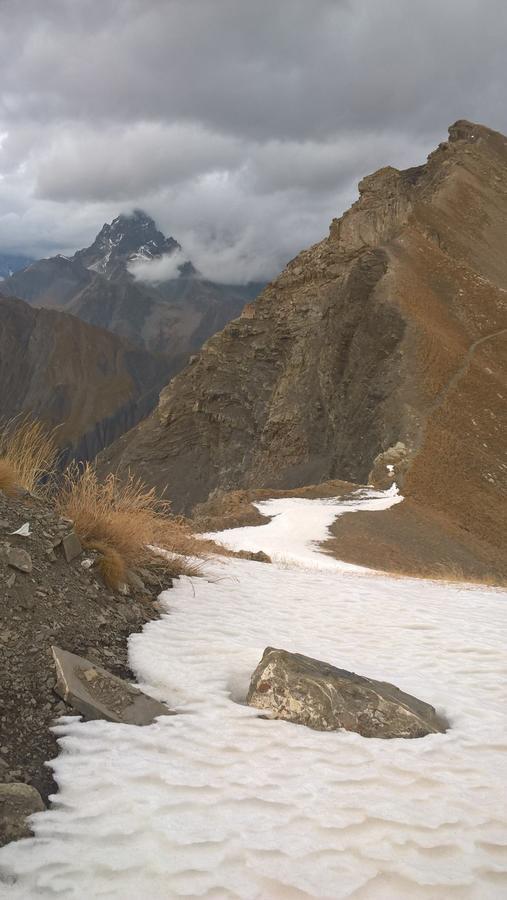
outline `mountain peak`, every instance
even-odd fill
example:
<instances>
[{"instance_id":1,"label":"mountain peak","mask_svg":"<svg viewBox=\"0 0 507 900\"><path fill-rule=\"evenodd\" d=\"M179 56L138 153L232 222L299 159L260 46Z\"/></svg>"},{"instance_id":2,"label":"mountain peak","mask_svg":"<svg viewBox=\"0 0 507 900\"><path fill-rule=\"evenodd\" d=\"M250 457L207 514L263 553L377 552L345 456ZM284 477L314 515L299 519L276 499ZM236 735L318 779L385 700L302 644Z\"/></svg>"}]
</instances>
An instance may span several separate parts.
<instances>
[{"instance_id":1,"label":"mountain peak","mask_svg":"<svg viewBox=\"0 0 507 900\"><path fill-rule=\"evenodd\" d=\"M76 253L74 258L87 268L110 278L125 274L130 263L141 260L149 260L174 251L180 247L177 241L158 230L154 219L142 210L136 208L132 213L119 215L109 223L105 223L92 244Z\"/></svg>"}]
</instances>

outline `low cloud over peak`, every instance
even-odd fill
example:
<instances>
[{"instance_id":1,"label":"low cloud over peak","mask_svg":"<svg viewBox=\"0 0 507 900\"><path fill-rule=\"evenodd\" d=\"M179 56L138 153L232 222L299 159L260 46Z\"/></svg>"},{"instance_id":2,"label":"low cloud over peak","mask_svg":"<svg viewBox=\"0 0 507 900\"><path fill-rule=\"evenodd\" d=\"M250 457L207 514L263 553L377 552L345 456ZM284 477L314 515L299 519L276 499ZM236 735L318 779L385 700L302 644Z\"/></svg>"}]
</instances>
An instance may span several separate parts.
<instances>
[{"instance_id":1,"label":"low cloud over peak","mask_svg":"<svg viewBox=\"0 0 507 900\"><path fill-rule=\"evenodd\" d=\"M235 0L120 0L85 0L81 3L4 0L0 8L0 250L42 255L71 251L90 242L102 222L138 206L149 211L166 233L175 234L200 272L223 282L270 278L300 249L325 236L329 222L354 200L358 179L386 163L400 167L418 164L446 133L447 124L462 116L507 131L503 86L507 7L499 0L453 0L408 4L402 0L282 0L239 3Z\"/></svg>"}]
</instances>

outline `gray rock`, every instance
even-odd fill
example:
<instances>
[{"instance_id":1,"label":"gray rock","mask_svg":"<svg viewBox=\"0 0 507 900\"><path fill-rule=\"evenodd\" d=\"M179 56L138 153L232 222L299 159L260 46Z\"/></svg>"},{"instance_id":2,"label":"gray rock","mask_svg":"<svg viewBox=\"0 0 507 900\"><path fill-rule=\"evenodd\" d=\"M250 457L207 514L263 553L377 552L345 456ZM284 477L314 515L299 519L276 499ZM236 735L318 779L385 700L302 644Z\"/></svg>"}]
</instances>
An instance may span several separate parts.
<instances>
[{"instance_id":1,"label":"gray rock","mask_svg":"<svg viewBox=\"0 0 507 900\"><path fill-rule=\"evenodd\" d=\"M0 844L30 836L31 832L29 825L26 820L27 816L45 809L41 796L35 788L23 783L11 783L7 784L0 784Z\"/></svg>"},{"instance_id":2,"label":"gray rock","mask_svg":"<svg viewBox=\"0 0 507 900\"><path fill-rule=\"evenodd\" d=\"M70 563L80 555L83 549L80 541L76 533L73 531L62 538L62 546L66 561Z\"/></svg>"},{"instance_id":3,"label":"gray rock","mask_svg":"<svg viewBox=\"0 0 507 900\"><path fill-rule=\"evenodd\" d=\"M110 673L101 667L84 658L53 646L52 648L57 674L56 692L70 705L87 719L103 719L113 722L135 725L149 725L157 716L174 714L166 706L143 693L136 687Z\"/></svg>"},{"instance_id":4,"label":"gray rock","mask_svg":"<svg viewBox=\"0 0 507 900\"><path fill-rule=\"evenodd\" d=\"M136 572L132 570L128 570L126 574L128 583L135 591L142 592L146 592L145 584Z\"/></svg>"},{"instance_id":5,"label":"gray rock","mask_svg":"<svg viewBox=\"0 0 507 900\"><path fill-rule=\"evenodd\" d=\"M414 738L445 731L447 726L437 715L433 707L402 691L390 683L376 681L299 654L267 647L252 677L247 699L247 704L270 712L274 718L280 718L318 730L327 731L342 729L356 732L365 737L390 738Z\"/></svg>"},{"instance_id":6,"label":"gray rock","mask_svg":"<svg viewBox=\"0 0 507 900\"><path fill-rule=\"evenodd\" d=\"M22 548L10 547L6 551L6 560L8 565L24 573L30 573L32 570L32 560L30 554Z\"/></svg>"}]
</instances>

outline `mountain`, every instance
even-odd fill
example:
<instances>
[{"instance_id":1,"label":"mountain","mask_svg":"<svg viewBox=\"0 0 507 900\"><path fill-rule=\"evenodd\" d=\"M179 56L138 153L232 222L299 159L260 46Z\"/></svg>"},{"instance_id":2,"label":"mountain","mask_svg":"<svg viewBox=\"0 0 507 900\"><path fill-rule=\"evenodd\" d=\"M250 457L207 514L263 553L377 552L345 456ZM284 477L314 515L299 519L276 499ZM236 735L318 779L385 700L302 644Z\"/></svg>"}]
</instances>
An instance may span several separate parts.
<instances>
[{"instance_id":1,"label":"mountain","mask_svg":"<svg viewBox=\"0 0 507 900\"><path fill-rule=\"evenodd\" d=\"M17 254L0 253L0 280L7 278L19 270L29 265L34 259Z\"/></svg>"},{"instance_id":2,"label":"mountain","mask_svg":"<svg viewBox=\"0 0 507 900\"><path fill-rule=\"evenodd\" d=\"M449 128L449 140L439 145L424 165L402 171L387 166L359 183L359 200L340 218L333 221L327 238L299 255L241 316L208 342L196 359L163 390L157 411L103 455L112 465L129 466L158 487L166 486L176 509L187 511L213 491L249 487L290 488L337 478L364 484L370 479L386 486L395 477L406 499L391 512L375 514L378 531L387 515L400 541L407 510L416 521L414 542L439 543L438 534L448 536L449 559L458 543L486 564L499 565L506 539L507 257L507 140L501 133L461 120ZM384 562L387 566L389 547L385 545Z\"/></svg>"},{"instance_id":3,"label":"mountain","mask_svg":"<svg viewBox=\"0 0 507 900\"><path fill-rule=\"evenodd\" d=\"M261 285L233 286L216 284L199 277L193 265L187 261L175 267L178 276L159 283L147 283L135 278L130 269L136 263L160 258L182 250L174 238L164 236L157 228L153 219L138 209L130 215L120 215L109 224L105 224L91 245L68 257L62 255L36 261L7 280L3 289L35 306L62 309L91 324L106 328L136 344L167 356L173 367L181 367L190 354L198 350L204 341L240 313L244 305L260 291Z\"/></svg>"},{"instance_id":4,"label":"mountain","mask_svg":"<svg viewBox=\"0 0 507 900\"><path fill-rule=\"evenodd\" d=\"M77 457L88 459L146 415L155 404L159 388L167 376L167 363L144 350L130 346L122 339L102 329L84 323L75 317L56 310L35 309L20 299L0 294L0 381L2 388L0 399L0 419L4 420L26 412L52 426L61 425L56 434L59 445Z\"/></svg>"}]
</instances>

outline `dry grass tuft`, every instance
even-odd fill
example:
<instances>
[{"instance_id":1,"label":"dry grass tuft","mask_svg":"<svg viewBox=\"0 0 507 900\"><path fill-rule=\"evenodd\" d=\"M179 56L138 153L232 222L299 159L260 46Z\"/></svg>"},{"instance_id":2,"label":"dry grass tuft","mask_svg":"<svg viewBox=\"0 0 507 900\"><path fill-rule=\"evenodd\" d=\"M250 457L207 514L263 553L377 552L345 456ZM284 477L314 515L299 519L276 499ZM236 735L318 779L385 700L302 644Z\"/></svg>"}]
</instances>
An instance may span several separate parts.
<instances>
[{"instance_id":1,"label":"dry grass tuft","mask_svg":"<svg viewBox=\"0 0 507 900\"><path fill-rule=\"evenodd\" d=\"M21 487L32 494L42 492L41 481L53 473L58 453L54 438L54 433L47 430L44 425L28 416L13 418L0 428L0 488L7 493L12 493Z\"/></svg>"},{"instance_id":2,"label":"dry grass tuft","mask_svg":"<svg viewBox=\"0 0 507 900\"><path fill-rule=\"evenodd\" d=\"M65 472L62 486L57 497L57 506L60 514L72 520L76 531L85 547L98 550L102 555L100 569L108 587L117 588L125 581L127 570L142 567L152 569L161 579L186 574L200 574L194 558L189 561L184 557L202 557L205 550L200 541L193 537L188 523L170 514L170 503L157 498L153 489L147 488L142 481L130 475L121 482L115 474L108 475L104 482L100 482L92 465L79 466L73 463ZM169 552L161 558L151 547L160 548Z\"/></svg>"},{"instance_id":3,"label":"dry grass tuft","mask_svg":"<svg viewBox=\"0 0 507 900\"><path fill-rule=\"evenodd\" d=\"M17 473L12 464L8 459L0 458L0 491L2 491L8 496L12 496L16 494L19 483Z\"/></svg>"}]
</instances>

